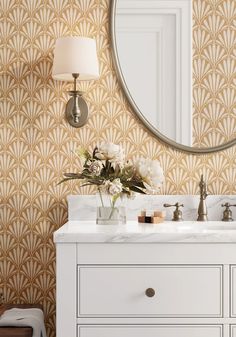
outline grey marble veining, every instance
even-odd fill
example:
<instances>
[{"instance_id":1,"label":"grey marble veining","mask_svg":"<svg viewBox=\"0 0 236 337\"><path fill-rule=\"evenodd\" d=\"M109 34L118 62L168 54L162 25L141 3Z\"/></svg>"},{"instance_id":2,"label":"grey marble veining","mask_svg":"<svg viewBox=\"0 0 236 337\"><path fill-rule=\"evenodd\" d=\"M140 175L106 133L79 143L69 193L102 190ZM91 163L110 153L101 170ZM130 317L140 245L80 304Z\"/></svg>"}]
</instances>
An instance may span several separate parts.
<instances>
[{"instance_id":1,"label":"grey marble veining","mask_svg":"<svg viewBox=\"0 0 236 337\"><path fill-rule=\"evenodd\" d=\"M128 221L126 225L121 226L111 225L95 225L97 201L95 196L90 196L75 195L68 198L69 221L57 231L54 234L54 242L77 242L90 243L94 242L107 243L144 243L165 242L188 243L236 243L236 221L228 223L221 221L223 210L221 204L227 202L236 203L236 196L221 196L217 195L208 197L206 201L208 209L208 215L209 221L205 222L197 222L197 212L199 201L199 196L160 195L156 196L145 195L143 196L139 195L133 200L127 200L126 204ZM139 224L137 221L137 216L143 208L148 211L159 210L163 210L163 203L176 203L177 201L184 204L183 213L184 222L171 222L173 209L167 209L166 221L160 224ZM232 207L233 216L236 220L236 209Z\"/></svg>"},{"instance_id":2,"label":"grey marble veining","mask_svg":"<svg viewBox=\"0 0 236 337\"><path fill-rule=\"evenodd\" d=\"M127 220L136 220L142 209L151 210L166 210L166 221L172 220L172 216L174 208L164 208L162 204L166 203L175 204L177 201L184 204L184 208L182 208L183 216L183 220L188 221L193 221L197 219L197 213L199 201L199 195L138 195L132 200L127 199L125 203L127 211ZM72 195L68 197L68 210L69 214L68 217L69 221L84 220L92 220L96 219L96 209L98 202L95 195ZM232 195L211 195L207 197L206 202L208 210L208 219L214 221L219 221L222 219L223 209L221 206L222 203L228 202L236 204L236 196ZM232 207L233 217L236 221L236 207Z\"/></svg>"},{"instance_id":3,"label":"grey marble veining","mask_svg":"<svg viewBox=\"0 0 236 337\"><path fill-rule=\"evenodd\" d=\"M124 225L119 226L113 225L96 225L94 221L70 221L67 223L54 233L54 242L97 243L161 243L165 242L178 243L236 243L236 222L232 222L229 224L223 223L219 221L202 222L188 221L175 223L171 221L167 221L161 224L139 224L135 221L131 221Z\"/></svg>"},{"instance_id":4,"label":"grey marble veining","mask_svg":"<svg viewBox=\"0 0 236 337\"><path fill-rule=\"evenodd\" d=\"M143 196L139 195L133 200L128 200L126 204L128 223L122 226L100 225L95 225L97 203L96 196L81 196L76 195L68 197L69 221L57 231L54 234L54 242L77 242L90 243L94 242L107 243L144 243L165 242L188 243L236 243L236 221L227 223L221 221L223 209L220 204L227 202L235 203L236 196L210 196L206 199L208 210L208 217L210 221L204 222L197 222L197 212L199 201L199 196L185 196L167 195L151 196L147 195ZM160 224L139 224L137 221L137 216L142 209L151 210L163 210L163 203L176 203L177 201L184 204L183 217L185 221L179 222L171 222L173 210L167 209L166 221ZM236 220L236 209L232 208L233 216Z\"/></svg>"}]
</instances>

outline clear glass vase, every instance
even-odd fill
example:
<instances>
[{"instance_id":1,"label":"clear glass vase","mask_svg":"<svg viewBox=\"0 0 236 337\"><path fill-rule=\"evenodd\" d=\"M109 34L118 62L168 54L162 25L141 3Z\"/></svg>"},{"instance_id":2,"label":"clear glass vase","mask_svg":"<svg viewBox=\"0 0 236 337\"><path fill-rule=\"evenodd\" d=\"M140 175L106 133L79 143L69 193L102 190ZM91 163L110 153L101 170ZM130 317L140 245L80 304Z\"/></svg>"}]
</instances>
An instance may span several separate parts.
<instances>
[{"instance_id":1,"label":"clear glass vase","mask_svg":"<svg viewBox=\"0 0 236 337\"><path fill-rule=\"evenodd\" d=\"M112 202L112 198L110 195L106 194L102 194L98 193L97 196L97 216L96 223L99 225L122 225L126 224L126 209L124 205L124 200L120 198L116 201L114 205Z\"/></svg>"}]
</instances>

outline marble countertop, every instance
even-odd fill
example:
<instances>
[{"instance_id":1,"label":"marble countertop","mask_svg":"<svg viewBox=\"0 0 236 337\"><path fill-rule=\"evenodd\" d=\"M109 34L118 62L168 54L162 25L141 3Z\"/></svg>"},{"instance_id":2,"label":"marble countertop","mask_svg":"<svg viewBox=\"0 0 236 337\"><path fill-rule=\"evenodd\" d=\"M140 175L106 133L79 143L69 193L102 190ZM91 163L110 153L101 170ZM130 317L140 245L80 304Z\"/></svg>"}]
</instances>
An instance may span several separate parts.
<instances>
[{"instance_id":1,"label":"marble countertop","mask_svg":"<svg viewBox=\"0 0 236 337\"><path fill-rule=\"evenodd\" d=\"M232 222L212 221L205 222L189 221L178 222L166 221L160 224L140 224L135 221L130 221L125 225L96 225L94 221L69 221L67 223L54 233L54 242L59 243L73 242L84 243L153 243L157 242L196 243L202 242L209 243L236 243L236 221Z\"/></svg>"}]
</instances>

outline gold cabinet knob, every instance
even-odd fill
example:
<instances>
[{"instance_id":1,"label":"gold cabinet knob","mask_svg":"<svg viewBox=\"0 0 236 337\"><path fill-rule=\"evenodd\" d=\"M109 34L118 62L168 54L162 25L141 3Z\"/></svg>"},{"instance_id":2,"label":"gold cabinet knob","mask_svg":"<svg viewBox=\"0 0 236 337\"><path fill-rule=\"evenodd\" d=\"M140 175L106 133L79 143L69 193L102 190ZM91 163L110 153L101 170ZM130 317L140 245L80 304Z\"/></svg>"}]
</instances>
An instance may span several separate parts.
<instances>
[{"instance_id":1,"label":"gold cabinet knob","mask_svg":"<svg viewBox=\"0 0 236 337\"><path fill-rule=\"evenodd\" d=\"M152 288L147 288L145 292L146 296L149 297L154 297L155 295L155 290Z\"/></svg>"}]
</instances>

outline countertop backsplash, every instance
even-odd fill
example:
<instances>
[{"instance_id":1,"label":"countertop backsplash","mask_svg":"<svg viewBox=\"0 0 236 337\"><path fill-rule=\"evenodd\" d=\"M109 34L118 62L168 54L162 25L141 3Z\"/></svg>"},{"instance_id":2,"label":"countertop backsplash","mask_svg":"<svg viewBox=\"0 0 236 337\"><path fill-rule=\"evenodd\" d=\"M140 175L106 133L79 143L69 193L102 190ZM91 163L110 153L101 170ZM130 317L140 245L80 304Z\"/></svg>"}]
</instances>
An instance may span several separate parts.
<instances>
[{"instance_id":1,"label":"countertop backsplash","mask_svg":"<svg viewBox=\"0 0 236 337\"><path fill-rule=\"evenodd\" d=\"M138 195L133 199L125 199L124 204L128 210L126 213L127 220L135 220L140 213L140 211L146 209L147 211L152 210L166 210L166 220L172 220L172 215L175 208L163 208L164 203L174 204L177 202L183 203L185 207L181 208L183 215L183 220L189 221L193 220L197 220L198 207L200 198L199 195ZM70 195L68 198L68 221L85 220L92 220L96 219L96 208L98 203L96 195ZM226 202L234 204L236 203L236 195L210 195L206 198L206 202L208 213L208 220L217 221L222 219L224 207L220 206ZM236 208L232 207L233 218L236 220Z\"/></svg>"}]
</instances>

